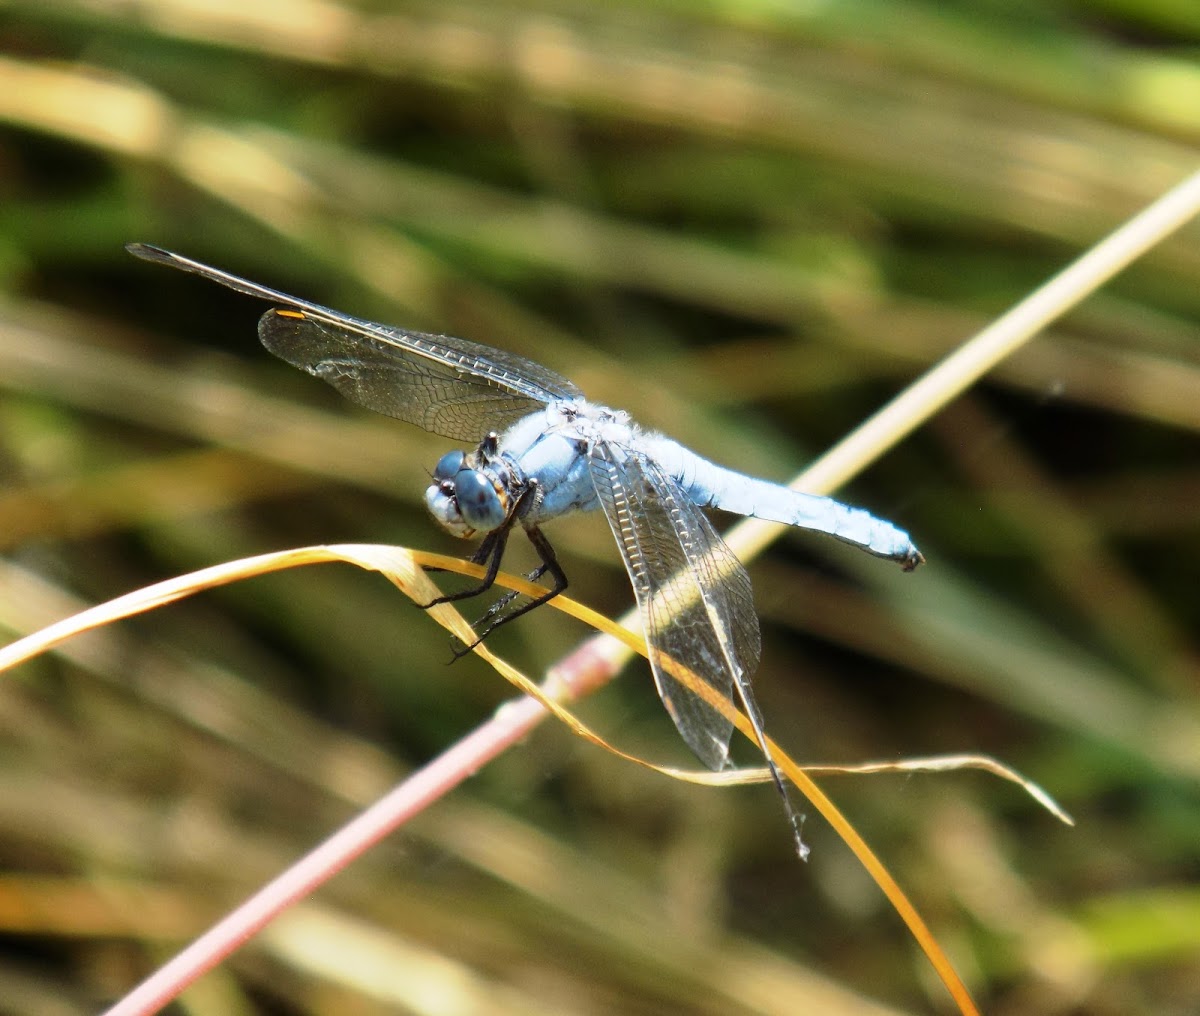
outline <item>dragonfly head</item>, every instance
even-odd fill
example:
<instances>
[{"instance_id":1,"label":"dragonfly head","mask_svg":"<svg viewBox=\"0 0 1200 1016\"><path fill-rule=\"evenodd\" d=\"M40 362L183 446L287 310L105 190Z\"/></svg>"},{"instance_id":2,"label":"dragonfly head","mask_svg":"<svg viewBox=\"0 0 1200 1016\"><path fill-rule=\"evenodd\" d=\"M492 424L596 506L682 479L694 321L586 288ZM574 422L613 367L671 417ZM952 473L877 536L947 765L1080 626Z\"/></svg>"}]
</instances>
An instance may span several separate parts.
<instances>
[{"instance_id":1,"label":"dragonfly head","mask_svg":"<svg viewBox=\"0 0 1200 1016\"><path fill-rule=\"evenodd\" d=\"M442 457L433 469L432 482L425 492L425 503L433 518L445 529L454 535L469 539L480 533L490 532L500 527L507 516L508 497L502 485L488 471L472 468L467 463L467 456L461 451L452 451Z\"/></svg>"}]
</instances>

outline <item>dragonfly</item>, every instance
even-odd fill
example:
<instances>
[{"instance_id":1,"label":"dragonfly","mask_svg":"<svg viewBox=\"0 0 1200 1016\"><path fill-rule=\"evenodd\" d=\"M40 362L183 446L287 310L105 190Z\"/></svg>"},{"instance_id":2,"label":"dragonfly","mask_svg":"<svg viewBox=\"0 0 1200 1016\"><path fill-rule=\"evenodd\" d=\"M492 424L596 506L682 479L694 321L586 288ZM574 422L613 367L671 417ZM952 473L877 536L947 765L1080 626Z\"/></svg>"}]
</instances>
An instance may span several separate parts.
<instances>
[{"instance_id":1,"label":"dragonfly","mask_svg":"<svg viewBox=\"0 0 1200 1016\"><path fill-rule=\"evenodd\" d=\"M704 764L716 772L728 767L732 721L680 674L680 665L710 688L720 702L739 700L785 804L802 858L807 852L799 836L800 823L767 743L764 722L750 683L761 653L759 625L747 571L711 525L703 509L714 509L824 533L911 571L925 560L905 531L866 511L715 465L666 436L639 428L625 412L589 402L572 381L529 359L468 340L374 323L303 300L153 245L132 242L126 249L139 258L199 275L238 292L279 304L261 317L258 336L268 351L327 383L358 404L468 446L445 453L435 464L423 500L434 520L454 536L482 540L470 560L486 568L482 581L424 606L482 595L494 585L510 534L520 526L541 561L529 579L549 578L544 593L513 608L514 593L503 596L477 624L477 645L495 629L561 594L569 583L541 524L575 512L602 511L620 550L636 597L657 692L684 741Z\"/></svg>"}]
</instances>

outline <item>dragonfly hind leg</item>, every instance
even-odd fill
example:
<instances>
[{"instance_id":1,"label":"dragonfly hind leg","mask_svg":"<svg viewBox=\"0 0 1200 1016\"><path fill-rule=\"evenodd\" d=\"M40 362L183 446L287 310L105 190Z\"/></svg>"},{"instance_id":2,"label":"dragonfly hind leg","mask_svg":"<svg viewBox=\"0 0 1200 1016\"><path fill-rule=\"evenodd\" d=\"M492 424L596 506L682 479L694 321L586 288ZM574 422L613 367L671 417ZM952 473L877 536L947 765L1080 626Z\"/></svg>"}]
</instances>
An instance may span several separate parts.
<instances>
[{"instance_id":1,"label":"dragonfly hind leg","mask_svg":"<svg viewBox=\"0 0 1200 1016\"><path fill-rule=\"evenodd\" d=\"M472 624L478 630L482 625L485 631L490 631L492 626L489 624L490 620L500 614L521 594L515 590L509 590L497 599L478 620ZM528 573L523 577L529 582L535 582L548 571L548 566L544 563Z\"/></svg>"}]
</instances>

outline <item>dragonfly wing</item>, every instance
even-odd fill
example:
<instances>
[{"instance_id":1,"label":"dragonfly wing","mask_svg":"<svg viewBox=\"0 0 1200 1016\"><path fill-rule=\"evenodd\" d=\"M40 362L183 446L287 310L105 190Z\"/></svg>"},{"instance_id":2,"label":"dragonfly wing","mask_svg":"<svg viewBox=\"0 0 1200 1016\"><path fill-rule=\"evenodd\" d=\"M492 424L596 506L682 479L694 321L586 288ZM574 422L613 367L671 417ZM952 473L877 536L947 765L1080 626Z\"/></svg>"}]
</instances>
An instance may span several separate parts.
<instances>
[{"instance_id":1,"label":"dragonfly wing","mask_svg":"<svg viewBox=\"0 0 1200 1016\"><path fill-rule=\"evenodd\" d=\"M268 311L259 324L260 340L273 354L326 381L358 404L454 439L474 443L491 430L499 431L551 401L582 399L582 394L572 382L529 359L456 337L410 331L370 322L303 300L150 244L129 244L126 249L140 258L196 274L243 293L284 305L289 309Z\"/></svg>"},{"instance_id":2,"label":"dragonfly wing","mask_svg":"<svg viewBox=\"0 0 1200 1016\"><path fill-rule=\"evenodd\" d=\"M277 356L332 385L345 396L370 409L416 425L432 433L474 444L490 431L500 431L554 400L583 398L574 385L530 360L454 337L408 331L344 317L335 320L303 310L269 310L260 321L259 336L264 346Z\"/></svg>"},{"instance_id":3,"label":"dragonfly wing","mask_svg":"<svg viewBox=\"0 0 1200 1016\"><path fill-rule=\"evenodd\" d=\"M684 664L723 698L730 698L735 679L745 695L760 654L759 628L748 574L696 505L689 501L677 481L648 456L600 441L590 451L590 473L599 499L624 558L638 602L650 653L649 657L658 692L684 740L704 763L716 771L726 766L732 723L668 672L671 660Z\"/></svg>"}]
</instances>

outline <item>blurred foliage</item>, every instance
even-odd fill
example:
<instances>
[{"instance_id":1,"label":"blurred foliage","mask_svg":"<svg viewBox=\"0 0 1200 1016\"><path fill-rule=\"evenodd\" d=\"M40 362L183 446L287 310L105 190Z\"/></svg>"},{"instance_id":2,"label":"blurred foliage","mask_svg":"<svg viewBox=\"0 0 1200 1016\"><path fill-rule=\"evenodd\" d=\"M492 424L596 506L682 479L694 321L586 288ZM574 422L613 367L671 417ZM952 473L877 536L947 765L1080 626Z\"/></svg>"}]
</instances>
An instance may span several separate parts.
<instances>
[{"instance_id":1,"label":"blurred foliage","mask_svg":"<svg viewBox=\"0 0 1200 1016\"><path fill-rule=\"evenodd\" d=\"M0 8L0 623L13 637L132 587L244 554L305 543L372 540L463 553L425 519L419 494L444 441L356 410L257 347L254 301L126 257L122 243L146 239L361 316L465 335L532 356L711 457L782 481L972 332L1195 167L1200 130L1200 18L1191 0L1020 3L490 0L396 3L11 0ZM756 685L772 734L800 760L851 761L964 751L990 752L1041 782L1079 821L1066 830L1011 787L978 774L827 779L825 784L907 887L989 1014L1182 1014L1200 1011L1200 736L1196 577L1200 559L1200 231L1194 226L1156 250L842 492L912 531L931 563L914 577L797 534L752 567L766 644ZM16 673L0 689L0 1013L94 1012L395 779L465 734L510 693L473 659L451 666L443 633L374 576L331 569L263 578L82 639ZM549 725L259 938L190 993L188 1013L538 1012L945 1012L945 996L878 893L829 831L810 821L811 864L797 864L773 791L680 786L607 757ZM687 758L641 664L580 710L625 749L677 764ZM616 616L632 598L604 522L579 518L551 530L578 598ZM495 637L495 648L536 674L585 633L544 609Z\"/></svg>"}]
</instances>

